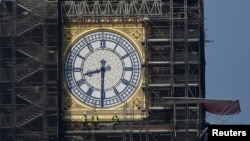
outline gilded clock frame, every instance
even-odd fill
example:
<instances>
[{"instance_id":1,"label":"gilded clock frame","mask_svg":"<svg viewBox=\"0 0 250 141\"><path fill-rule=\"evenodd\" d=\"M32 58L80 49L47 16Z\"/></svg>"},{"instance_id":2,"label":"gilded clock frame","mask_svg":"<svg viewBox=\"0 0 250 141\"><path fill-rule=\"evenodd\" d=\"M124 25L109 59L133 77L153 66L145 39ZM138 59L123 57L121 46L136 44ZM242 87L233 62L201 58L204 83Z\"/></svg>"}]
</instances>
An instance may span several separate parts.
<instances>
[{"instance_id":1,"label":"gilded clock frame","mask_svg":"<svg viewBox=\"0 0 250 141\"><path fill-rule=\"evenodd\" d=\"M92 114L97 111L99 114L100 119L107 120L111 119L112 112L117 110L124 119L133 117L133 119L139 119L143 116L143 117L147 116L146 113L142 113L141 110L146 108L146 98L145 93L142 88L142 84L144 83L144 70L142 67L141 78L138 86L134 92L126 101L115 106L106 108L107 107L101 108L93 107L85 104L76 99L68 88L64 78L64 76L62 85L63 89L62 102L62 107L64 110L64 120L79 121L82 113L85 112ZM145 30L142 23L114 24L103 24L105 23L99 24L88 23L74 24L73 23L69 25L64 25L63 29L63 33L62 54L62 64L64 65L67 54L70 49L78 39L85 35L95 32L100 31L108 31L113 32L122 36L126 38L134 46L137 51L142 65L145 63L145 52L143 44L142 44L145 40Z\"/></svg>"}]
</instances>

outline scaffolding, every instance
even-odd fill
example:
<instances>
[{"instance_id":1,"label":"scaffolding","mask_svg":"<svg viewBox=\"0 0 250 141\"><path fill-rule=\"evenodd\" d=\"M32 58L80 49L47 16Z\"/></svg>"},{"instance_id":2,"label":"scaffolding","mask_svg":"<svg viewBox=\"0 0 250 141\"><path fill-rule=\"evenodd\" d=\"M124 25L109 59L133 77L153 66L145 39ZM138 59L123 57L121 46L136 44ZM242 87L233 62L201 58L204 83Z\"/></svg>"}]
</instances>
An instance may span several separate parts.
<instances>
[{"instance_id":1,"label":"scaffolding","mask_svg":"<svg viewBox=\"0 0 250 141\"><path fill-rule=\"evenodd\" d=\"M204 55L203 6L203 1L197 0L143 0L125 1L105 0L103 1L65 1L61 3L61 15L63 22L84 24L85 23L109 23L116 22L129 23L134 22L143 23L146 30L146 40L142 43L146 50L145 55L146 60L145 67L147 79L143 86L147 99L147 108L142 112L147 112L149 116L138 121L132 118L121 121L114 132L109 125L110 121L100 123L100 130L92 130L92 126L87 130L83 130L75 128L68 128L63 131L68 140L80 139L84 140L120 140L127 141L140 140L151 141L172 140L176 141L183 140L203 140L199 137L203 128L205 112L200 103L194 101L190 102L190 98L205 98L204 71L205 66ZM179 103L169 103L169 100L175 97L187 99ZM64 123L68 126L72 123Z\"/></svg>"},{"instance_id":2,"label":"scaffolding","mask_svg":"<svg viewBox=\"0 0 250 141\"><path fill-rule=\"evenodd\" d=\"M0 100L1 98L0 107L0 140L4 141L15 140L21 141L48 140L57 139L57 122L56 124L58 114L57 103L57 97L58 93L57 86L57 55L56 55L58 44L56 30L58 25L57 22L57 1L53 0L44 1L38 0L0 0L0 71Z\"/></svg>"},{"instance_id":3,"label":"scaffolding","mask_svg":"<svg viewBox=\"0 0 250 141\"><path fill-rule=\"evenodd\" d=\"M129 1L121 0L102 0L98 1L88 0L77 1L37 0L0 0L0 57L1 61L0 68L0 103L1 107L0 114L1 121L0 126L0 140L38 141L51 140L73 141L78 140L91 141L107 140L112 141L116 141L120 140L125 141L141 140L146 141L163 141L167 140L176 141L188 140L197 141L203 139L199 137L204 129L203 122L206 115L201 103L189 102L189 98L205 98L205 71L203 9L203 0L133 0ZM61 43L60 39L61 33L60 28L62 20L73 22L90 23L107 22L116 22L117 18L119 22L136 22L143 23L145 27L147 35L144 43L146 59L145 67L147 79L143 86L147 99L147 105L146 109L140 109L139 112L147 112L149 116L140 120L127 119L120 122L116 130L112 130L110 121L104 122L99 124L99 130L94 130L90 125L85 131L78 125L82 123L67 123L61 122L60 109L60 86L57 80L61 80L59 55ZM184 98L183 102L179 103L172 103L168 101L174 98ZM65 125L73 127L64 130Z\"/></svg>"}]
</instances>

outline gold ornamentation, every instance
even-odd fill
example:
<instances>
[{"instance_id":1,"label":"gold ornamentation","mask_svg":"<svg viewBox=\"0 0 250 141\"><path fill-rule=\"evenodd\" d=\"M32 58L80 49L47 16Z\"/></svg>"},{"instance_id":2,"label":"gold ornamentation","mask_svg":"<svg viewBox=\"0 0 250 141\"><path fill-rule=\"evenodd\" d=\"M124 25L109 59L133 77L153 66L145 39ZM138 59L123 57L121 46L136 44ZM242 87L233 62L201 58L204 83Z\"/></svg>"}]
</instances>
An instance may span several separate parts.
<instances>
[{"instance_id":1,"label":"gold ornamentation","mask_svg":"<svg viewBox=\"0 0 250 141\"><path fill-rule=\"evenodd\" d=\"M142 114L139 108L145 109L145 95L142 89L140 89L126 101L117 106L108 108L100 109L94 107L90 107L76 101L74 97L66 90L70 97L64 96L64 108L66 109L64 119L71 121L81 121L81 117L77 117L84 111L91 114L93 110L97 110L101 120L109 120L111 119L110 115L112 115L114 111L119 111L120 116L127 119L132 117L131 115L133 114L133 119L141 119ZM136 23L109 23L86 23L82 24L74 23L70 24L70 26L64 26L64 31L63 35L64 41L63 47L65 52L69 49L70 45L71 44L78 39L78 37L89 32L100 29L101 30L105 29L109 30L113 30L124 35L128 38L133 41L134 44L138 46L139 52L144 52L144 48L141 46L141 42L144 41L145 32L144 31L143 24ZM143 58L141 63L144 63L144 58ZM145 113L145 117L147 116Z\"/></svg>"},{"instance_id":2,"label":"gold ornamentation","mask_svg":"<svg viewBox=\"0 0 250 141\"><path fill-rule=\"evenodd\" d=\"M141 33L137 30L136 31L132 33L132 35L135 39L139 39L141 37Z\"/></svg>"},{"instance_id":3,"label":"gold ornamentation","mask_svg":"<svg viewBox=\"0 0 250 141\"><path fill-rule=\"evenodd\" d=\"M141 102L137 97L134 101L134 105L137 107L139 107L141 104Z\"/></svg>"},{"instance_id":4,"label":"gold ornamentation","mask_svg":"<svg viewBox=\"0 0 250 141\"><path fill-rule=\"evenodd\" d=\"M70 108L71 107L73 103L71 99L69 98L68 97L65 101L65 104L67 108Z\"/></svg>"},{"instance_id":5,"label":"gold ornamentation","mask_svg":"<svg viewBox=\"0 0 250 141\"><path fill-rule=\"evenodd\" d=\"M67 39L65 40L70 40L73 36L73 34L69 31L67 31L64 35L64 37Z\"/></svg>"}]
</instances>

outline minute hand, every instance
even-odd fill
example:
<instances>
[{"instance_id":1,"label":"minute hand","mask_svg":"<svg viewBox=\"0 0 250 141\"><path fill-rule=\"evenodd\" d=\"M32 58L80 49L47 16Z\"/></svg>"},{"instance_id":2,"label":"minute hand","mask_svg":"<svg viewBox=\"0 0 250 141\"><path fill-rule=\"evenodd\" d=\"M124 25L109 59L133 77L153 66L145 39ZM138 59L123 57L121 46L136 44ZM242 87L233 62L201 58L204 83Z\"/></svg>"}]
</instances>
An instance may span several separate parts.
<instances>
[{"instance_id":1,"label":"minute hand","mask_svg":"<svg viewBox=\"0 0 250 141\"><path fill-rule=\"evenodd\" d=\"M101 107L105 106L104 105L104 99L105 95L104 86L105 70L106 70L105 67L106 62L104 59L100 61L101 65L100 72L101 70Z\"/></svg>"}]
</instances>

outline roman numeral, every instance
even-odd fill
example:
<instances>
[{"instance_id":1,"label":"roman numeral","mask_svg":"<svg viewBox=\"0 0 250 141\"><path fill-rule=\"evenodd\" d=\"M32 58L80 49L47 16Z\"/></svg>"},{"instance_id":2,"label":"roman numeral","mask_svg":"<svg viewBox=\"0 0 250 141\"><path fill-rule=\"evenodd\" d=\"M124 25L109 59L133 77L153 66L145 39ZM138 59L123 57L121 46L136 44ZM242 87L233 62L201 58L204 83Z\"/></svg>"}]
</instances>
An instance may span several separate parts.
<instances>
[{"instance_id":1,"label":"roman numeral","mask_svg":"<svg viewBox=\"0 0 250 141\"><path fill-rule=\"evenodd\" d=\"M83 70L80 68L73 68L73 71L76 72L81 72Z\"/></svg>"},{"instance_id":2,"label":"roman numeral","mask_svg":"<svg viewBox=\"0 0 250 141\"><path fill-rule=\"evenodd\" d=\"M93 91L94 91L93 88L89 88L87 92L87 95L92 95Z\"/></svg>"},{"instance_id":3,"label":"roman numeral","mask_svg":"<svg viewBox=\"0 0 250 141\"><path fill-rule=\"evenodd\" d=\"M119 93L117 89L115 87L114 89L114 93L117 95L119 95Z\"/></svg>"},{"instance_id":4,"label":"roman numeral","mask_svg":"<svg viewBox=\"0 0 250 141\"><path fill-rule=\"evenodd\" d=\"M133 67L125 67L124 70L127 71L133 71Z\"/></svg>"},{"instance_id":5,"label":"roman numeral","mask_svg":"<svg viewBox=\"0 0 250 141\"><path fill-rule=\"evenodd\" d=\"M105 40L101 40L100 45L101 48L105 48L106 46L106 41Z\"/></svg>"},{"instance_id":6,"label":"roman numeral","mask_svg":"<svg viewBox=\"0 0 250 141\"><path fill-rule=\"evenodd\" d=\"M77 56L83 60L85 60L85 57L84 57L79 54Z\"/></svg>"},{"instance_id":7,"label":"roman numeral","mask_svg":"<svg viewBox=\"0 0 250 141\"><path fill-rule=\"evenodd\" d=\"M129 81L125 79L121 79L121 82L126 85L129 85L130 82Z\"/></svg>"},{"instance_id":8,"label":"roman numeral","mask_svg":"<svg viewBox=\"0 0 250 141\"><path fill-rule=\"evenodd\" d=\"M93 46L92 45L88 43L87 46L90 51L93 51Z\"/></svg>"},{"instance_id":9,"label":"roman numeral","mask_svg":"<svg viewBox=\"0 0 250 141\"><path fill-rule=\"evenodd\" d=\"M113 53L115 51L119 44L122 39L122 37L120 37L116 39L116 46L114 48Z\"/></svg>"},{"instance_id":10,"label":"roman numeral","mask_svg":"<svg viewBox=\"0 0 250 141\"><path fill-rule=\"evenodd\" d=\"M123 56L122 55L121 59L124 59L130 55L128 54L127 54Z\"/></svg>"},{"instance_id":11,"label":"roman numeral","mask_svg":"<svg viewBox=\"0 0 250 141\"><path fill-rule=\"evenodd\" d=\"M79 87L85 83L85 80L83 79L79 79L81 80L76 81L76 83Z\"/></svg>"}]
</instances>

